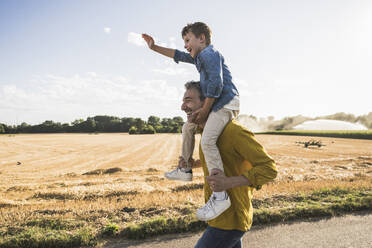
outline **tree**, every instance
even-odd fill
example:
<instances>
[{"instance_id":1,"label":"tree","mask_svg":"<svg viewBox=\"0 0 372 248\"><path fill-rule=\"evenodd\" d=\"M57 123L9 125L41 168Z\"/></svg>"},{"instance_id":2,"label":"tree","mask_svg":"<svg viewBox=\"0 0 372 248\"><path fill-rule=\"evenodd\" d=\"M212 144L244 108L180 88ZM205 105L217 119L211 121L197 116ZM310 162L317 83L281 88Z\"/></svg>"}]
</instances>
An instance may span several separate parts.
<instances>
[{"instance_id":1,"label":"tree","mask_svg":"<svg viewBox=\"0 0 372 248\"><path fill-rule=\"evenodd\" d=\"M80 131L87 132L94 132L96 129L96 123L94 119L89 117L88 116L87 120L79 124L80 128Z\"/></svg>"},{"instance_id":2,"label":"tree","mask_svg":"<svg viewBox=\"0 0 372 248\"><path fill-rule=\"evenodd\" d=\"M145 126L145 121L141 120L143 119L137 118L135 120L135 126L138 130L140 133Z\"/></svg>"},{"instance_id":3,"label":"tree","mask_svg":"<svg viewBox=\"0 0 372 248\"><path fill-rule=\"evenodd\" d=\"M5 129L3 125L4 124L0 124L0 133L5 133Z\"/></svg>"},{"instance_id":4,"label":"tree","mask_svg":"<svg viewBox=\"0 0 372 248\"><path fill-rule=\"evenodd\" d=\"M146 125L141 132L141 134L155 134L156 132L154 128L152 128L154 127L150 125Z\"/></svg>"},{"instance_id":5,"label":"tree","mask_svg":"<svg viewBox=\"0 0 372 248\"><path fill-rule=\"evenodd\" d=\"M149 116L147 123L147 124L152 126L154 127L160 125L160 118L155 116Z\"/></svg>"},{"instance_id":6,"label":"tree","mask_svg":"<svg viewBox=\"0 0 372 248\"><path fill-rule=\"evenodd\" d=\"M129 134L137 134L138 132L137 128L134 126L132 126L129 130Z\"/></svg>"},{"instance_id":7,"label":"tree","mask_svg":"<svg viewBox=\"0 0 372 248\"><path fill-rule=\"evenodd\" d=\"M131 127L135 125L135 121L134 118L131 117L127 118L129 117L125 117L121 119L120 131L124 132L128 132Z\"/></svg>"}]
</instances>

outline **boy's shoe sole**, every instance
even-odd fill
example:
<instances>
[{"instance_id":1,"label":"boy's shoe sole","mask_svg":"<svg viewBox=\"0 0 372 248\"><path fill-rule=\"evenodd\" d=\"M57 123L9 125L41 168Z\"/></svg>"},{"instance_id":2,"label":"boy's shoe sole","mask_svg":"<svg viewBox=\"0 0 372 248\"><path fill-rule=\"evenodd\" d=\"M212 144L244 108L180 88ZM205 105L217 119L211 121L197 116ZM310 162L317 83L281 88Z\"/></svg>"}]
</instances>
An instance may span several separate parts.
<instances>
[{"instance_id":1,"label":"boy's shoe sole","mask_svg":"<svg viewBox=\"0 0 372 248\"><path fill-rule=\"evenodd\" d=\"M167 179L181 181L192 181L192 177L193 177L192 173L189 173L183 172L179 169L175 169L175 170L168 172L167 171L164 175Z\"/></svg>"}]
</instances>

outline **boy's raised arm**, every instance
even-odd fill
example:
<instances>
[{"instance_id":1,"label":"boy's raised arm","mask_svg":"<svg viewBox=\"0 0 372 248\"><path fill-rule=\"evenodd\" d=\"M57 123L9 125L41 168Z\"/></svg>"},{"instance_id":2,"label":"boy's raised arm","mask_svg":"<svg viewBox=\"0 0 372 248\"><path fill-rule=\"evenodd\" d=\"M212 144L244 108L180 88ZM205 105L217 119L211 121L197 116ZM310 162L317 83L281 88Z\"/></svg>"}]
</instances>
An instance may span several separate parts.
<instances>
[{"instance_id":1,"label":"boy's raised arm","mask_svg":"<svg viewBox=\"0 0 372 248\"><path fill-rule=\"evenodd\" d=\"M175 53L175 49L168 48L156 45L153 38L149 35L145 34L142 34L142 37L146 42L149 48L154 51L171 58L174 58Z\"/></svg>"}]
</instances>

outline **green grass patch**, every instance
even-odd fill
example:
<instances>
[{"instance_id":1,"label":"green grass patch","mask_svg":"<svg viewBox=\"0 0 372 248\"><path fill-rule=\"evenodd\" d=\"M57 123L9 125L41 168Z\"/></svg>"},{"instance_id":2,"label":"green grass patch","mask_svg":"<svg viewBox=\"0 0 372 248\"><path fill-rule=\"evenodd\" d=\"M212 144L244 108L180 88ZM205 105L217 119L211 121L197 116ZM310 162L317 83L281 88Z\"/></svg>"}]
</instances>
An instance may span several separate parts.
<instances>
[{"instance_id":1,"label":"green grass patch","mask_svg":"<svg viewBox=\"0 0 372 248\"><path fill-rule=\"evenodd\" d=\"M30 227L12 236L7 236L0 238L0 248L65 248L87 246L91 246L96 244L96 238L94 234L91 229L82 228L72 233L68 231L62 230L58 230L48 229L37 227Z\"/></svg>"},{"instance_id":2,"label":"green grass patch","mask_svg":"<svg viewBox=\"0 0 372 248\"><path fill-rule=\"evenodd\" d=\"M359 139L367 139L371 140L372 138L372 130L358 131L305 131L300 131L287 130L283 131L272 131L268 132L256 133L257 134L264 134L285 135L306 136L323 137L346 138Z\"/></svg>"},{"instance_id":3,"label":"green grass patch","mask_svg":"<svg viewBox=\"0 0 372 248\"><path fill-rule=\"evenodd\" d=\"M120 235L121 236L131 239L142 239L153 236L158 235L165 234L178 233L198 231L201 230L207 226L206 223L198 220L193 216L187 216L180 218L175 218L157 217L149 220L143 223L130 225L123 230Z\"/></svg>"},{"instance_id":4,"label":"green grass patch","mask_svg":"<svg viewBox=\"0 0 372 248\"><path fill-rule=\"evenodd\" d=\"M253 200L254 210L253 221L253 225L257 225L309 218L314 217L323 217L336 216L351 212L359 211L372 210L372 189L358 189L336 188L334 189L324 189L305 194L301 193L294 195L278 195L262 200ZM178 233L203 230L207 223L196 220L195 217L188 216L186 217L177 219L173 218L158 217L139 224L130 225L121 232L121 236L131 239L143 239L152 236L168 233Z\"/></svg>"},{"instance_id":5,"label":"green grass patch","mask_svg":"<svg viewBox=\"0 0 372 248\"><path fill-rule=\"evenodd\" d=\"M119 231L119 227L118 225L113 223L111 223L107 224L107 225L103 227L102 232L101 230L102 235L109 236L115 236Z\"/></svg>"},{"instance_id":6,"label":"green grass patch","mask_svg":"<svg viewBox=\"0 0 372 248\"><path fill-rule=\"evenodd\" d=\"M96 245L99 241L108 237L117 237L129 239L144 239L148 237L165 234L191 232L200 231L206 229L206 223L196 219L194 214L196 206L188 206L180 217L167 217L167 212L161 211L156 215L150 218L145 218L139 223L128 223L115 220L116 223L111 223L112 219L105 212L102 219L106 218L106 222L101 222L102 224L95 223L88 219L81 219L77 220L71 219L45 218L24 221L26 223L14 223L14 226L2 226L0 223L0 248L13 248L17 247L24 248L47 248L51 247L56 248L90 246ZM290 195L275 195L269 198L261 199L253 199L254 212L253 219L253 225L258 225L311 218L326 217L336 216L359 211L372 211L372 188L361 188L357 189L343 188L336 188L332 189L324 189L311 192L301 192ZM113 211L112 215L116 215Z\"/></svg>"},{"instance_id":7,"label":"green grass patch","mask_svg":"<svg viewBox=\"0 0 372 248\"><path fill-rule=\"evenodd\" d=\"M46 218L44 219L40 219L32 220L26 223L26 226L34 226L46 229L61 230L73 230L84 226L84 222L77 222L73 220L64 220L56 218Z\"/></svg>"}]
</instances>

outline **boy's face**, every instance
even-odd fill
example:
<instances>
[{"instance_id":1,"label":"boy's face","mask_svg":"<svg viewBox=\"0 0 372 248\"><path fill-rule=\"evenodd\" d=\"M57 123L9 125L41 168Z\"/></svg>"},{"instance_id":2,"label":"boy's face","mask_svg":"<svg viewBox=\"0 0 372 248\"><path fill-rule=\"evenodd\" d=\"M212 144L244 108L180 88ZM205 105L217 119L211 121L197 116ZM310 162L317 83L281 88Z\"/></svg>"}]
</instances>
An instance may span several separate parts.
<instances>
[{"instance_id":1,"label":"boy's face","mask_svg":"<svg viewBox=\"0 0 372 248\"><path fill-rule=\"evenodd\" d=\"M206 47L205 42L205 37L202 33L198 38L190 31L184 36L183 37L185 45L184 48L190 53L191 57L195 59L196 56Z\"/></svg>"}]
</instances>

